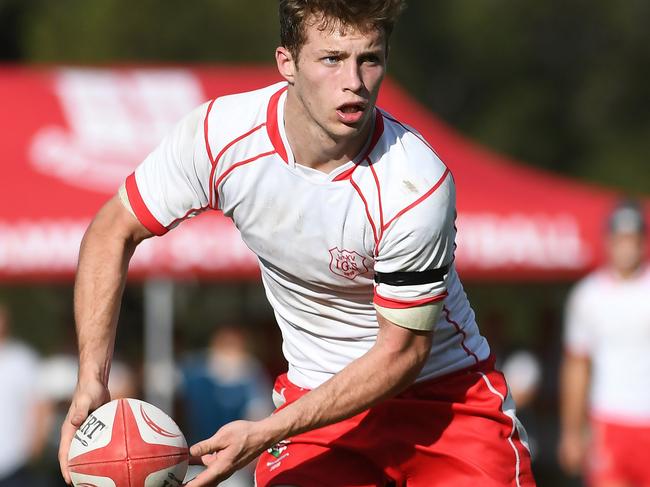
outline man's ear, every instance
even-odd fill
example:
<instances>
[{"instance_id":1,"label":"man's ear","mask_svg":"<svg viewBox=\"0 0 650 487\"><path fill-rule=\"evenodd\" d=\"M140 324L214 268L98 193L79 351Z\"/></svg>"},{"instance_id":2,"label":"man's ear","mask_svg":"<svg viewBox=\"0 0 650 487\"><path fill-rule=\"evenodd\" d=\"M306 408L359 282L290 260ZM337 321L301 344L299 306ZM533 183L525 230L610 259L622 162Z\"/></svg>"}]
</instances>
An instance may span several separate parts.
<instances>
[{"instance_id":1,"label":"man's ear","mask_svg":"<svg viewBox=\"0 0 650 487\"><path fill-rule=\"evenodd\" d=\"M293 57L290 51L282 46L276 48L275 54L277 66L279 73L286 79L288 83L293 84L294 82L296 67Z\"/></svg>"}]
</instances>

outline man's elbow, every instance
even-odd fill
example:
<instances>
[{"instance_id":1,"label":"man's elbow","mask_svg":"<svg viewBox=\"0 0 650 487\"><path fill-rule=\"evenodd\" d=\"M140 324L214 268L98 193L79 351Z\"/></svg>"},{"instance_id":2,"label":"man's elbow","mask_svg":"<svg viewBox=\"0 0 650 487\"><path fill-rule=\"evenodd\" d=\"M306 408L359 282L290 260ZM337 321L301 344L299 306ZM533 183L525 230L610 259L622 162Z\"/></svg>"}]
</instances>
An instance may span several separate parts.
<instances>
[{"instance_id":1,"label":"man's elbow","mask_svg":"<svg viewBox=\"0 0 650 487\"><path fill-rule=\"evenodd\" d=\"M115 196L108 201L97 213L86 231L83 244L93 240L107 244L112 241L115 245L123 246L126 251L132 253L140 242L153 235L122 205L119 197Z\"/></svg>"},{"instance_id":2,"label":"man's elbow","mask_svg":"<svg viewBox=\"0 0 650 487\"><path fill-rule=\"evenodd\" d=\"M390 351L385 363L391 364L395 369L398 375L403 376L403 382L409 384L413 382L419 375L430 355L431 347L431 336L422 336L415 340L406 348Z\"/></svg>"}]
</instances>

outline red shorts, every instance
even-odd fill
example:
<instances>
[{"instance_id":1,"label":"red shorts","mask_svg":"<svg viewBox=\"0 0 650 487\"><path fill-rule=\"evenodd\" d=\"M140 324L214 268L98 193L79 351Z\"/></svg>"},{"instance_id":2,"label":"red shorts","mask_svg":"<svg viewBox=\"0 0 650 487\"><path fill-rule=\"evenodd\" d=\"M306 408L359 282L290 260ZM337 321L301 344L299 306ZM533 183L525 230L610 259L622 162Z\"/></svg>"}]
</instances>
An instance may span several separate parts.
<instances>
[{"instance_id":1,"label":"red shorts","mask_svg":"<svg viewBox=\"0 0 650 487\"><path fill-rule=\"evenodd\" d=\"M628 484L637 486L650 487L650 463L647 456L650 451L650 427L628 426L597 420L592 420L592 443L587 468L587 474L590 485L596 485L613 483L618 484Z\"/></svg>"},{"instance_id":2,"label":"red shorts","mask_svg":"<svg viewBox=\"0 0 650 487\"><path fill-rule=\"evenodd\" d=\"M367 411L341 422L293 437L262 454L256 467L256 486L261 487L287 485L301 487L434 487L438 486L473 487L534 486L529 452L522 442L526 435L514 415L514 411L503 375L493 369L491 360L464 371L415 385L396 397L386 400ZM276 379L275 392L282 391L289 404L309 391L291 384L284 375Z\"/></svg>"}]
</instances>

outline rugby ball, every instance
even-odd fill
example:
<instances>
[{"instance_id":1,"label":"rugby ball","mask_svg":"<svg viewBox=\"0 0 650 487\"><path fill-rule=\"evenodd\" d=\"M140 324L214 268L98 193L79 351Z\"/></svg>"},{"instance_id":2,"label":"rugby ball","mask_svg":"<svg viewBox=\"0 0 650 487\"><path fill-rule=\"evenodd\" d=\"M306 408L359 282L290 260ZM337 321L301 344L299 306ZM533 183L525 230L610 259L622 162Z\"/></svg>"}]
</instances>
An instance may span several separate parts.
<instances>
[{"instance_id":1,"label":"rugby ball","mask_svg":"<svg viewBox=\"0 0 650 487\"><path fill-rule=\"evenodd\" d=\"M73 485L77 487L177 487L181 486L187 470L189 454L187 444L183 434L173 420L161 410L151 404L134 399L120 399L109 402L91 413L75 434L69 453L69 469Z\"/></svg>"}]
</instances>

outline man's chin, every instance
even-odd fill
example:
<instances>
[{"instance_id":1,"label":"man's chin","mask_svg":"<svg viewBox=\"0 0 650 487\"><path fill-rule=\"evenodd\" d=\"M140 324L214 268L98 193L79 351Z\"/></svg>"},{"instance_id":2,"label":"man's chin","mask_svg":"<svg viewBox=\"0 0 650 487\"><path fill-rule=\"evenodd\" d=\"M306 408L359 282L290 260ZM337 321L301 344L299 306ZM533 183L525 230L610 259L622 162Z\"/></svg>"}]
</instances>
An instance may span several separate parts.
<instances>
[{"instance_id":1,"label":"man's chin","mask_svg":"<svg viewBox=\"0 0 650 487\"><path fill-rule=\"evenodd\" d=\"M366 116L357 122L353 123L347 123L340 121L337 122L334 129L335 130L335 134L341 137L352 137L363 134L366 129L367 129L370 122L369 117Z\"/></svg>"}]
</instances>

